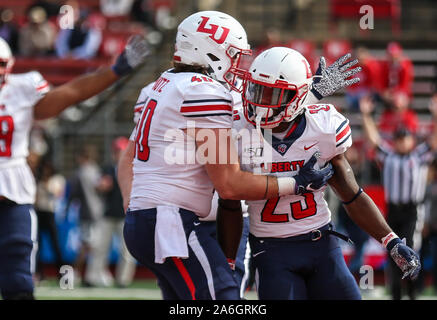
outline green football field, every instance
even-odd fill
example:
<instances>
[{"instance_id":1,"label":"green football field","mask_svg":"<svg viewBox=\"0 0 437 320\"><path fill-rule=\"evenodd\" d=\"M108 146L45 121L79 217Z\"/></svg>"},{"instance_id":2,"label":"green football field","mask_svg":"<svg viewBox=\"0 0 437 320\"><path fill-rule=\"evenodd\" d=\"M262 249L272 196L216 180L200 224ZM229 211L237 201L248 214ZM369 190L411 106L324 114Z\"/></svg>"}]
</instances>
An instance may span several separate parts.
<instances>
[{"instance_id":1,"label":"green football field","mask_svg":"<svg viewBox=\"0 0 437 320\"><path fill-rule=\"evenodd\" d=\"M49 279L38 284L35 290L35 295L38 300L161 300L162 298L160 291L154 279L146 280L137 280L128 287L124 288L111 287L105 288L92 288L77 286L72 289L61 289L57 280L53 279ZM368 300L387 300L391 298L387 293L386 289L382 286L375 286L374 289L362 290L363 299ZM418 298L420 300L437 300L437 295L433 293L431 288L427 288ZM248 300L256 300L257 296L255 291L246 292L245 298Z\"/></svg>"}]
</instances>

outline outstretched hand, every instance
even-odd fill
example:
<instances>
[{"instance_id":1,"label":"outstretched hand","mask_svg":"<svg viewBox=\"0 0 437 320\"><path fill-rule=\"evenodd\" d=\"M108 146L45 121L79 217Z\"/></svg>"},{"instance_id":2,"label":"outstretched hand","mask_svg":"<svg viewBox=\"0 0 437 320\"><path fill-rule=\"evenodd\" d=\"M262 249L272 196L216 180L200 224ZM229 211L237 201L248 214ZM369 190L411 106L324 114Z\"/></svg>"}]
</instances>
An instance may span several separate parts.
<instances>
[{"instance_id":1,"label":"outstretched hand","mask_svg":"<svg viewBox=\"0 0 437 320\"><path fill-rule=\"evenodd\" d=\"M313 78L313 82L311 87L311 91L317 99L321 100L323 98L331 95L342 88L347 87L360 81L358 77L346 79L360 72L363 68L359 67L351 69L350 68L358 64L358 59L348 62L347 61L352 55L349 53L341 57L328 67L326 67L326 61L324 57L320 58L319 66Z\"/></svg>"},{"instance_id":2,"label":"outstretched hand","mask_svg":"<svg viewBox=\"0 0 437 320\"><path fill-rule=\"evenodd\" d=\"M112 70L120 77L128 74L139 65L144 62L146 58L150 52L150 47L148 43L144 37L140 35L134 35L129 39L127 44L125 48L121 54L117 58L115 63L112 67Z\"/></svg>"}]
</instances>

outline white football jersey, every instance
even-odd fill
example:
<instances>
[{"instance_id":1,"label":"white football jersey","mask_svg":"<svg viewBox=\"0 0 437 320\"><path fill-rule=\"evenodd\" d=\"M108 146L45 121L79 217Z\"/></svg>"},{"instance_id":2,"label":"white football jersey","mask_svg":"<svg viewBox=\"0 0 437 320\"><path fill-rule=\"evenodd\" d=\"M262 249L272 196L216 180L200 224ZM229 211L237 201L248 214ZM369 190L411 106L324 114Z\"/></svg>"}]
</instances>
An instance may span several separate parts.
<instances>
[{"instance_id":1,"label":"white football jersey","mask_svg":"<svg viewBox=\"0 0 437 320\"><path fill-rule=\"evenodd\" d=\"M275 134L272 138L270 129L263 132L263 138L258 134L252 134L249 139L245 131L256 131L253 125L247 122L243 114L239 116L238 120L234 120L233 128L239 132L239 152L241 168L245 171L278 176L294 176L316 151L320 153L318 164L321 168L331 159L337 155L345 152L352 144L351 131L348 120L336 110L333 105L325 104L307 106L301 120L280 137ZM254 201L247 201L250 220L250 232L257 237L275 237L282 238L307 233L330 222L332 216L324 197L324 188L313 193L307 193L303 196L297 195L284 196L268 200Z\"/></svg>"},{"instance_id":2,"label":"white football jersey","mask_svg":"<svg viewBox=\"0 0 437 320\"><path fill-rule=\"evenodd\" d=\"M133 120L136 125L140 118L142 111L144 107L144 102L149 95L150 91L156 82L152 82L141 90L139 97L134 107L133 113L134 115ZM218 202L218 193L215 191L212 199L210 212L207 216L200 219L203 221L215 221L216 217ZM234 119L239 116L237 114L242 111L242 105L241 94L231 90L231 94L233 98L233 109ZM244 200L242 200L242 211L245 216L247 215L247 206ZM135 130L134 130L129 140L135 140Z\"/></svg>"},{"instance_id":3,"label":"white football jersey","mask_svg":"<svg viewBox=\"0 0 437 320\"><path fill-rule=\"evenodd\" d=\"M35 199L35 182L32 174L27 165L26 159L29 151L29 136L33 121L33 106L49 91L49 85L43 78L39 72L33 71L28 73L18 74L12 74L8 75L7 81L0 91L0 195L5 197L20 204L27 204L34 203Z\"/></svg>"},{"instance_id":4,"label":"white football jersey","mask_svg":"<svg viewBox=\"0 0 437 320\"><path fill-rule=\"evenodd\" d=\"M228 89L218 82L207 76L189 72L175 73L170 70L163 73L159 79L142 90L136 105L139 111L142 107L141 115L131 137L135 142L135 155L133 163L133 178L130 205L131 210L151 208L161 205L172 205L193 211L201 217L205 217L209 214L214 190L213 185L207 174L203 164L196 157L196 148L194 139L182 131L183 129L200 128L231 128L233 99Z\"/></svg>"}]
</instances>

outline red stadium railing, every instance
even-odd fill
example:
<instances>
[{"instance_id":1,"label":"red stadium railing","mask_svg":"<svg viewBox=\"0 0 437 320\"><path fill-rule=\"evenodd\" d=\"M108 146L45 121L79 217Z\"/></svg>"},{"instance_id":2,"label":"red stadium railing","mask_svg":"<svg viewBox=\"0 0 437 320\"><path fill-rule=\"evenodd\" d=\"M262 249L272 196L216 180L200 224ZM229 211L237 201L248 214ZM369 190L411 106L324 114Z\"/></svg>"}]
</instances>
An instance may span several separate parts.
<instances>
[{"instance_id":1,"label":"red stadium railing","mask_svg":"<svg viewBox=\"0 0 437 320\"><path fill-rule=\"evenodd\" d=\"M34 70L39 71L49 83L55 86L60 85L84 73L92 71L102 66L107 65L111 62L111 58L100 58L88 60L61 59L54 57L43 57L39 58L17 58L13 69L13 73L22 73Z\"/></svg>"}]
</instances>

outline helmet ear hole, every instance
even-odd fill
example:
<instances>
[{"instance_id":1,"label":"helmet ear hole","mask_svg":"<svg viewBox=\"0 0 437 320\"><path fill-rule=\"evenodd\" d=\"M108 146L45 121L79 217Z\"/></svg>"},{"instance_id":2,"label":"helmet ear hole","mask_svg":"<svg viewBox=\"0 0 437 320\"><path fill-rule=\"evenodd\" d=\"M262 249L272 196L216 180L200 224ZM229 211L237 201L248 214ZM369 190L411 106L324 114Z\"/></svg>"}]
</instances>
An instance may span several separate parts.
<instances>
[{"instance_id":1,"label":"helmet ear hole","mask_svg":"<svg viewBox=\"0 0 437 320\"><path fill-rule=\"evenodd\" d=\"M207 55L212 61L217 62L215 61L220 61L220 59L216 56L214 54L208 53Z\"/></svg>"}]
</instances>

